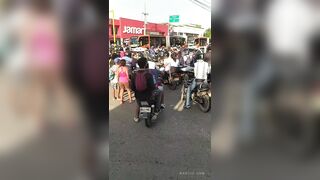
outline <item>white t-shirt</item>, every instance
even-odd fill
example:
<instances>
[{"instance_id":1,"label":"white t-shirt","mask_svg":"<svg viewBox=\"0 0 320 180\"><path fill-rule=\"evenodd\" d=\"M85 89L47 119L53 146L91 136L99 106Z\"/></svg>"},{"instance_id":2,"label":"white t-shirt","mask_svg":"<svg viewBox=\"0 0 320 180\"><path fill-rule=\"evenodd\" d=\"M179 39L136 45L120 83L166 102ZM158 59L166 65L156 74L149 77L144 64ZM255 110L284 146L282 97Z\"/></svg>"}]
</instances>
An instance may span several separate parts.
<instances>
[{"instance_id":1,"label":"white t-shirt","mask_svg":"<svg viewBox=\"0 0 320 180\"><path fill-rule=\"evenodd\" d=\"M208 63L202 60L198 60L194 65L194 74L196 79L200 79L207 80L207 76L210 72L211 70Z\"/></svg>"},{"instance_id":2,"label":"white t-shirt","mask_svg":"<svg viewBox=\"0 0 320 180\"><path fill-rule=\"evenodd\" d=\"M151 61L148 61L149 70L150 69L156 69L156 63Z\"/></svg>"},{"instance_id":3,"label":"white t-shirt","mask_svg":"<svg viewBox=\"0 0 320 180\"><path fill-rule=\"evenodd\" d=\"M178 58L177 60L176 58L174 65L171 66L176 67L178 67L180 63Z\"/></svg>"},{"instance_id":4,"label":"white t-shirt","mask_svg":"<svg viewBox=\"0 0 320 180\"><path fill-rule=\"evenodd\" d=\"M266 37L267 43L272 52L283 55L290 55L294 57L302 57L299 59L304 60L308 53L308 47L310 35L316 30L315 24L315 15L311 5L307 2L299 0L278 0L271 3L267 9L265 16ZM290 58L289 60L294 60Z\"/></svg>"},{"instance_id":5,"label":"white t-shirt","mask_svg":"<svg viewBox=\"0 0 320 180\"><path fill-rule=\"evenodd\" d=\"M115 75L114 79L109 82L114 83L118 83L118 79L116 75L116 70L117 72L118 66L117 65L113 65L110 70L115 73Z\"/></svg>"},{"instance_id":6,"label":"white t-shirt","mask_svg":"<svg viewBox=\"0 0 320 180\"><path fill-rule=\"evenodd\" d=\"M165 71L169 71L171 67L171 66L175 67L175 63L176 64L174 60L170 57L169 57L165 59L164 60Z\"/></svg>"}]
</instances>

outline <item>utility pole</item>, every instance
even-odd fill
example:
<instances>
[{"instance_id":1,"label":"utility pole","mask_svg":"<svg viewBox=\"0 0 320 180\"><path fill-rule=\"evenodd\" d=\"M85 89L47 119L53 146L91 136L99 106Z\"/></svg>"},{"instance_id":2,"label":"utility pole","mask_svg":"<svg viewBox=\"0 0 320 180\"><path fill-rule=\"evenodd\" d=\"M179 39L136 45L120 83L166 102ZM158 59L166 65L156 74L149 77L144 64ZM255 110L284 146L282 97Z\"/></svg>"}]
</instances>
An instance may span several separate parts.
<instances>
[{"instance_id":1,"label":"utility pole","mask_svg":"<svg viewBox=\"0 0 320 180\"><path fill-rule=\"evenodd\" d=\"M168 35L166 37L166 47L170 47L170 22L168 22Z\"/></svg>"},{"instance_id":2,"label":"utility pole","mask_svg":"<svg viewBox=\"0 0 320 180\"><path fill-rule=\"evenodd\" d=\"M113 36L114 44L116 45L116 35L115 28L115 24L114 20L115 20L114 14L114 10L113 9L108 12L110 13L111 11L112 15L112 26ZM115 50L116 48L116 46L114 46Z\"/></svg>"},{"instance_id":3,"label":"utility pole","mask_svg":"<svg viewBox=\"0 0 320 180\"><path fill-rule=\"evenodd\" d=\"M116 41L116 35L115 28L114 15L114 10L112 10L112 20L113 28L113 32L114 44L116 45L117 44ZM116 47L115 45L114 47Z\"/></svg>"},{"instance_id":4,"label":"utility pole","mask_svg":"<svg viewBox=\"0 0 320 180\"><path fill-rule=\"evenodd\" d=\"M146 0L145 0L144 7L144 12L142 13L144 16L144 35L146 35L146 31L147 19L146 20L147 15L149 15L146 11Z\"/></svg>"}]
</instances>

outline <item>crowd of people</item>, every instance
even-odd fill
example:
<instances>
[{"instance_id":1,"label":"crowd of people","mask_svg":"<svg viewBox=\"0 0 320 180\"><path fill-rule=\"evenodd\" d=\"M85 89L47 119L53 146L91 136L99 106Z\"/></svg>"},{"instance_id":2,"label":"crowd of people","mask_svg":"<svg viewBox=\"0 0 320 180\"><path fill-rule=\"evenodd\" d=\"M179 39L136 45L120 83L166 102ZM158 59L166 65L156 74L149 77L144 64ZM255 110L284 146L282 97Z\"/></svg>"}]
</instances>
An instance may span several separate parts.
<instances>
[{"instance_id":1,"label":"crowd of people","mask_svg":"<svg viewBox=\"0 0 320 180\"><path fill-rule=\"evenodd\" d=\"M138 121L140 99L145 99L152 96L156 96L157 102L156 106L158 110L165 109L163 85L169 83L168 79L171 73L174 72L177 67L182 67L189 66L194 67L195 80L188 89L188 95L194 89L196 84L199 80L203 81L207 81L211 70L211 64L207 63L211 61L211 48L209 45L206 54L199 50L187 51L187 47L171 47L167 48L163 46L156 48L152 46L144 51L132 51L126 46L122 46L116 50L114 49L110 49L109 56L109 81L112 88L113 101L119 100L121 105L125 102L124 93L126 91L128 95L128 102L132 104L134 95L137 104L137 109L134 120ZM186 100L185 108L190 108L190 100ZM147 80L141 84L141 74ZM143 86L141 91L138 86Z\"/></svg>"}]
</instances>

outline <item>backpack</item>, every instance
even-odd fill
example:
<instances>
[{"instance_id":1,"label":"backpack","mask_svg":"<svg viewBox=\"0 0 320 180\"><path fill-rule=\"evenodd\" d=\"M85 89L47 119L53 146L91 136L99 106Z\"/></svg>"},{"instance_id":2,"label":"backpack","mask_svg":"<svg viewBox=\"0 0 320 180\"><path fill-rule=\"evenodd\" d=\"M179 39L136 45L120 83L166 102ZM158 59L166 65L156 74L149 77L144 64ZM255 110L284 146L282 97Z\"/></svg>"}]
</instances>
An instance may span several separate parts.
<instances>
[{"instance_id":1,"label":"backpack","mask_svg":"<svg viewBox=\"0 0 320 180\"><path fill-rule=\"evenodd\" d=\"M136 75L135 80L136 90L141 92L146 90L147 88L147 80L145 76L147 72L143 71L145 72L137 72Z\"/></svg>"}]
</instances>

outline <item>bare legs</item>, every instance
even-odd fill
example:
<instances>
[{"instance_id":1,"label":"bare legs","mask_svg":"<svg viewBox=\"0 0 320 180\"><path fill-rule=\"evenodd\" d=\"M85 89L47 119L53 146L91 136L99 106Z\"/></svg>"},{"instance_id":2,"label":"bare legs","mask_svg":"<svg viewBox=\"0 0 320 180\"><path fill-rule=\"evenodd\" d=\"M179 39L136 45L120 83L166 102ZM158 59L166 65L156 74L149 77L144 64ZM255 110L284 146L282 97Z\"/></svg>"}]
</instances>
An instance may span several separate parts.
<instances>
[{"instance_id":1,"label":"bare legs","mask_svg":"<svg viewBox=\"0 0 320 180\"><path fill-rule=\"evenodd\" d=\"M129 103L133 102L132 101L131 88L130 90L129 83L125 83L124 86L125 84L125 88L128 94L129 99Z\"/></svg>"},{"instance_id":2,"label":"bare legs","mask_svg":"<svg viewBox=\"0 0 320 180\"><path fill-rule=\"evenodd\" d=\"M119 89L118 85L114 85L113 88L113 98L116 99L120 99L119 93Z\"/></svg>"},{"instance_id":3,"label":"bare legs","mask_svg":"<svg viewBox=\"0 0 320 180\"><path fill-rule=\"evenodd\" d=\"M129 87L129 83L119 83L120 85L120 100L122 105L123 101L124 90L126 90L128 94L130 104L132 101L131 89Z\"/></svg>"}]
</instances>

